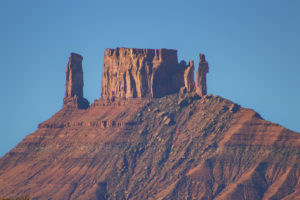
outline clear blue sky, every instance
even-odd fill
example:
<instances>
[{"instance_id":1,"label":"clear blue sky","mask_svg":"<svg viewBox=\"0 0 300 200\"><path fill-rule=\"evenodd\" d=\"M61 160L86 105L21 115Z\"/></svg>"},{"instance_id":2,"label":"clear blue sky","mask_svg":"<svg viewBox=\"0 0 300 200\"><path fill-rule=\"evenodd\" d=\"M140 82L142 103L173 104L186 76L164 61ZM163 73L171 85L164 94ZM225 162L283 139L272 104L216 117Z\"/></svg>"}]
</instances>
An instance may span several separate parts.
<instances>
[{"instance_id":1,"label":"clear blue sky","mask_svg":"<svg viewBox=\"0 0 300 200\"><path fill-rule=\"evenodd\" d=\"M0 110L0 156L5 154L27 135L37 129L37 125L50 117L61 108L64 94L65 70L70 52L80 53L84 58L83 64L85 85L84 89L85 97L91 102L100 97L100 84L103 56L105 48L125 47L148 48L169 48L178 49L178 58L186 60L193 59L198 63L198 53L205 53L210 66L208 77L208 92L222 96L238 103L244 107L252 108L258 112L266 119L280 124L290 129L300 132L300 14L300 0L253 0L249 1L235 0L184 0L180 1L170 0L127 0L113 1L53 0L49 1L33 0L0 0L0 85L1 89Z\"/></svg>"}]
</instances>

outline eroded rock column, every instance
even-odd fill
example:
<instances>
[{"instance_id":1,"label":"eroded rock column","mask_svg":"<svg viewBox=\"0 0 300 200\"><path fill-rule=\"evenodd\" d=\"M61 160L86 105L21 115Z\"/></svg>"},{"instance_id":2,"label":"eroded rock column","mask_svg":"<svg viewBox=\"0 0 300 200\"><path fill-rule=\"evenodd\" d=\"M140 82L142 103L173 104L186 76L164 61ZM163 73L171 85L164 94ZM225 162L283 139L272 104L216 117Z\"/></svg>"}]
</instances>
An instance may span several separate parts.
<instances>
[{"instance_id":1,"label":"eroded rock column","mask_svg":"<svg viewBox=\"0 0 300 200\"><path fill-rule=\"evenodd\" d=\"M89 103L83 96L83 85L84 87L83 76L82 63L83 57L80 55L72 52L69 58L69 61L66 68L66 79L65 92L64 103L64 107L69 106L80 108L84 109L89 107Z\"/></svg>"},{"instance_id":2,"label":"eroded rock column","mask_svg":"<svg viewBox=\"0 0 300 200\"><path fill-rule=\"evenodd\" d=\"M196 91L198 95L202 96L207 94L207 90L206 75L209 71L209 67L207 61L205 59L205 55L203 54L199 54L199 65L198 69L196 73Z\"/></svg>"},{"instance_id":3,"label":"eroded rock column","mask_svg":"<svg viewBox=\"0 0 300 200\"><path fill-rule=\"evenodd\" d=\"M194 62L195 61L191 60L190 59L189 64L186 69L184 73L184 79L185 87L187 92L193 92L195 88L194 75Z\"/></svg>"}]
</instances>

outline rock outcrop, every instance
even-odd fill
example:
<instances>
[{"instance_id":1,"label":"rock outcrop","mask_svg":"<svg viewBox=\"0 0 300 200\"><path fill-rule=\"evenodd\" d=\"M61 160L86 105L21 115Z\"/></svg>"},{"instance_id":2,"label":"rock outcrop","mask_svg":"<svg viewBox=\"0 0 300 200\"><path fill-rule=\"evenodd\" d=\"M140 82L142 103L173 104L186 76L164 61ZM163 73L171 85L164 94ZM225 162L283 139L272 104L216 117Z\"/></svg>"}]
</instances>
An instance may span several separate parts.
<instances>
[{"instance_id":1,"label":"rock outcrop","mask_svg":"<svg viewBox=\"0 0 300 200\"><path fill-rule=\"evenodd\" d=\"M198 95L202 96L207 94L206 74L210 71L209 70L208 64L205 58L205 55L203 54L199 54L199 65L198 69L196 73L196 91Z\"/></svg>"},{"instance_id":2,"label":"rock outcrop","mask_svg":"<svg viewBox=\"0 0 300 200\"><path fill-rule=\"evenodd\" d=\"M184 71L187 67L185 62L178 63L177 54L177 50L161 49L146 49L124 48L119 48L115 49L106 49L104 57L101 94L103 99L125 98L148 97L161 97L168 94L174 93L179 91L180 87L184 86Z\"/></svg>"},{"instance_id":3,"label":"rock outcrop","mask_svg":"<svg viewBox=\"0 0 300 200\"><path fill-rule=\"evenodd\" d=\"M187 92L191 92L194 91L195 87L194 74L194 62L195 61L191 60L190 59L189 64L184 73L184 79L185 87L187 91Z\"/></svg>"},{"instance_id":4,"label":"rock outcrop","mask_svg":"<svg viewBox=\"0 0 300 200\"><path fill-rule=\"evenodd\" d=\"M83 76L82 63L83 57L80 55L72 52L69 58L69 61L66 68L66 82L65 89L64 106L70 106L80 108L87 108L89 107L89 103L83 96L83 85L84 87Z\"/></svg>"}]
</instances>

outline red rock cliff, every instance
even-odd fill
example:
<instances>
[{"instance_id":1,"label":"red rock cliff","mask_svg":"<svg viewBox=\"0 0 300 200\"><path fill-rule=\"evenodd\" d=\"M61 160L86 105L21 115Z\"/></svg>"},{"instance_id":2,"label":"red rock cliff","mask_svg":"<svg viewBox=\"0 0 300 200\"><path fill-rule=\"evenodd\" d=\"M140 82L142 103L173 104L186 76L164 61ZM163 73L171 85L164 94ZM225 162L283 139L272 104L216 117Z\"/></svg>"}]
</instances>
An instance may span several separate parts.
<instances>
[{"instance_id":1,"label":"red rock cliff","mask_svg":"<svg viewBox=\"0 0 300 200\"><path fill-rule=\"evenodd\" d=\"M83 96L83 84L84 86L83 77L82 63L83 57L80 55L75 53L71 53L68 64L67 63L66 74L66 80L65 91L64 106L74 106L80 108L85 108L89 107L89 103Z\"/></svg>"},{"instance_id":2,"label":"red rock cliff","mask_svg":"<svg viewBox=\"0 0 300 200\"><path fill-rule=\"evenodd\" d=\"M184 72L187 67L185 62L178 63L177 54L177 50L161 49L145 49L123 48L119 48L115 49L106 49L104 57L101 94L103 99L124 98L147 97L161 97L168 94L174 93L179 91L180 87L184 86Z\"/></svg>"}]
</instances>

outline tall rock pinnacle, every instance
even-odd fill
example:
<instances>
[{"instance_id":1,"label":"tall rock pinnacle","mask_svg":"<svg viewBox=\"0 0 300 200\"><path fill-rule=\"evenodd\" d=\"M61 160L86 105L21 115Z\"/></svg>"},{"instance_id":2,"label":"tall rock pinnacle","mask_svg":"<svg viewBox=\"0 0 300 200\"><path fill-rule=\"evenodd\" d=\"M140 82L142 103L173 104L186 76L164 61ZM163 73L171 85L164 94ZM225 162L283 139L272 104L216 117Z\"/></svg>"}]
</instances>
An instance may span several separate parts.
<instances>
[{"instance_id":1,"label":"tall rock pinnacle","mask_svg":"<svg viewBox=\"0 0 300 200\"><path fill-rule=\"evenodd\" d=\"M161 97L168 94L174 93L179 91L180 87L184 86L184 72L187 67L185 62L178 63L177 54L177 50L161 49L145 49L123 48L118 48L116 49L106 49L104 58L103 69L101 94L103 99L125 98L148 97Z\"/></svg>"},{"instance_id":2,"label":"tall rock pinnacle","mask_svg":"<svg viewBox=\"0 0 300 200\"><path fill-rule=\"evenodd\" d=\"M188 93L189 92L193 92L195 88L194 73L194 62L195 61L191 60L190 59L189 64L184 73L184 77L185 87Z\"/></svg>"},{"instance_id":3,"label":"tall rock pinnacle","mask_svg":"<svg viewBox=\"0 0 300 200\"><path fill-rule=\"evenodd\" d=\"M67 65L66 72L66 79L65 96L66 98L75 96L82 97L83 97L83 84L84 86L83 80L83 76L82 63L83 57L80 55L75 53L71 53L70 58L69 56L69 61Z\"/></svg>"},{"instance_id":4,"label":"tall rock pinnacle","mask_svg":"<svg viewBox=\"0 0 300 200\"><path fill-rule=\"evenodd\" d=\"M205 59L205 55L203 54L199 54L199 65L198 69L196 73L196 91L198 94L198 95L202 96L207 94L206 73L207 74L209 71L209 67L207 61Z\"/></svg>"},{"instance_id":5,"label":"tall rock pinnacle","mask_svg":"<svg viewBox=\"0 0 300 200\"><path fill-rule=\"evenodd\" d=\"M83 84L84 86L83 77L82 63L83 57L80 55L75 53L71 53L68 64L67 63L66 74L65 97L64 100L64 107L68 105L69 106L74 106L80 108L85 108L89 107L89 103L83 96Z\"/></svg>"}]
</instances>

